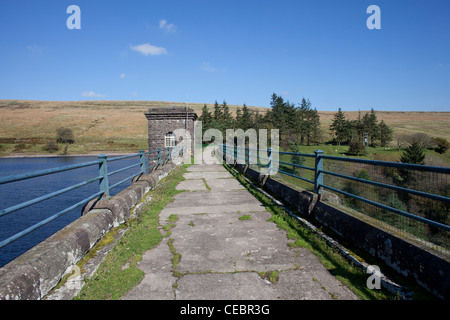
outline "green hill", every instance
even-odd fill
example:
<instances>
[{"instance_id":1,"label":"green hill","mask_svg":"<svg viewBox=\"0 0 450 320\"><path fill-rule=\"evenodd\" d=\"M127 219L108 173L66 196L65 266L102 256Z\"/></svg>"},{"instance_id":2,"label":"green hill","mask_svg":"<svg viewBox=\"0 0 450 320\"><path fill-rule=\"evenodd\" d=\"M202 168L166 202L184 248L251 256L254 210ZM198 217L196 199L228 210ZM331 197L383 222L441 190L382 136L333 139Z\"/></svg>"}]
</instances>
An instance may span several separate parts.
<instances>
[{"instance_id":1,"label":"green hill","mask_svg":"<svg viewBox=\"0 0 450 320\"><path fill-rule=\"evenodd\" d=\"M67 154L129 153L147 148L147 120L144 114L149 107L156 107L176 105L185 107L186 103L174 102L148 101L41 101L19 100L0 100L0 156L47 154L43 149L47 142L56 140L56 130L61 127L67 127L73 130L76 142L67 148ZM401 135L409 135L420 132L428 134L432 137L437 136L445 138L450 142L450 112L396 112L376 111L379 121L384 120L394 131L394 137ZM330 140L329 126L335 112L327 111L322 111L318 108L325 142ZM200 117L203 103L189 103L189 107L195 110ZM354 111L348 112L343 108L347 118L355 120L358 116L358 112ZM270 109L263 107L249 106L250 110L263 113ZM243 106L229 105L230 111L234 114L237 108ZM60 146L60 150L56 154L64 153L64 146ZM213 103L207 103L208 108L213 111ZM396 147L398 141L394 140L391 147Z\"/></svg>"}]
</instances>

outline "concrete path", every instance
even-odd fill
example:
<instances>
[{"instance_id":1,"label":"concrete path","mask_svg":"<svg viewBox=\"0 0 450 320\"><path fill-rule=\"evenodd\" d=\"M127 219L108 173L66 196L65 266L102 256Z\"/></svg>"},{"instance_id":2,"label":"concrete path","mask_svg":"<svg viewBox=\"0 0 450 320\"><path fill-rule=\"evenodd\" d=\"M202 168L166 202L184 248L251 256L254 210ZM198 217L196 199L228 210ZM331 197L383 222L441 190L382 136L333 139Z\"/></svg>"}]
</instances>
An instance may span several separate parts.
<instances>
[{"instance_id":1,"label":"concrete path","mask_svg":"<svg viewBox=\"0 0 450 320\"><path fill-rule=\"evenodd\" d=\"M159 246L145 253L138 267L146 273L141 283L129 292L123 299L206 300L232 300L243 299L247 300L308 299L322 300L331 299L358 299L355 295L328 272L311 252L302 248L289 248L286 232L280 229L272 222L267 221L271 216L259 202L221 165L192 165L184 176L187 180L180 183L176 189L187 191L179 194L160 214L160 224L165 225L170 224L169 217L174 214L178 217L169 237L165 237ZM179 255L179 263L174 267L173 258Z\"/></svg>"}]
</instances>

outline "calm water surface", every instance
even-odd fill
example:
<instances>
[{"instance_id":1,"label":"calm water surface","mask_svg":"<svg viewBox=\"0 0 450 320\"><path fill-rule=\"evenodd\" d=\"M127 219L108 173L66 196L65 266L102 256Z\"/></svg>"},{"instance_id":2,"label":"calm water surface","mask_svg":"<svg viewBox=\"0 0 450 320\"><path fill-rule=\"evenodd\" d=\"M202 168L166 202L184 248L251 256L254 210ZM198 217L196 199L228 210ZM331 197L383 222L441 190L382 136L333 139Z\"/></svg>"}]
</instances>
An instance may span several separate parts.
<instances>
[{"instance_id":1,"label":"calm water surface","mask_svg":"<svg viewBox=\"0 0 450 320\"><path fill-rule=\"evenodd\" d=\"M87 167L73 170L11 183L0 185L0 209L4 209L14 205L78 183L98 176L98 164ZM0 218L0 241L1 241L78 202L99 191L99 180L88 185L20 210L11 213ZM81 216L82 206L67 213L61 217L0 249L0 267L17 257L75 220ZM97 160L96 156L90 157L53 157L31 158L16 158L0 159L0 176L5 176L64 166ZM134 158L108 162L108 172L140 162L139 156ZM135 167L109 177L109 181L111 185L139 171L139 167ZM130 185L131 181L127 181L110 191L110 195L114 195Z\"/></svg>"}]
</instances>

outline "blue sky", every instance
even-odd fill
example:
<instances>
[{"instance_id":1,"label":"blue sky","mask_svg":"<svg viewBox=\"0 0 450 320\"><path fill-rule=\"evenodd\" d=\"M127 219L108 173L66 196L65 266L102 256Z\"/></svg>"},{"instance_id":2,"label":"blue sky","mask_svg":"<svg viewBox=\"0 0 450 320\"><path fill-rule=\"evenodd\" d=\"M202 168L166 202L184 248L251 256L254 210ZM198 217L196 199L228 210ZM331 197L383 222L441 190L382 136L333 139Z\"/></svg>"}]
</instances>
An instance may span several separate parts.
<instances>
[{"instance_id":1,"label":"blue sky","mask_svg":"<svg viewBox=\"0 0 450 320\"><path fill-rule=\"evenodd\" d=\"M270 96L275 92L291 102L299 103L303 97L310 99L313 107L323 111L350 110L450 111L450 0L370 0L288 0L267 1L259 0L224 1L210 0L159 1L49 0L42 1L16 0L0 2L0 99L57 100L147 100L210 103L226 100L228 104L269 106ZM81 8L81 30L71 30L66 27L67 7L73 4ZM377 4L381 10L381 30L371 30L366 27L368 5Z\"/></svg>"}]
</instances>

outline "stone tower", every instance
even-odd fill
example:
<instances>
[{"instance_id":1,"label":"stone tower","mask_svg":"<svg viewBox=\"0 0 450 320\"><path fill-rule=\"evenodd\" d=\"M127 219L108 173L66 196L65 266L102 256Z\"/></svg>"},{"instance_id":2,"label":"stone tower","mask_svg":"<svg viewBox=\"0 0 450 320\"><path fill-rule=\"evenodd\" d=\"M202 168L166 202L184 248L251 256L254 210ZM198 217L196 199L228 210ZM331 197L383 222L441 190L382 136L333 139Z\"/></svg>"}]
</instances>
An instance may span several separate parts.
<instances>
[{"instance_id":1,"label":"stone tower","mask_svg":"<svg viewBox=\"0 0 450 320\"><path fill-rule=\"evenodd\" d=\"M176 134L181 131L177 129L185 129L190 134L191 140L191 150L193 153L194 147L194 124L198 117L195 111L184 106L170 106L168 107L155 107L149 108L147 113L144 114L148 120L148 137L149 151L157 150L159 148L173 147L179 144L183 138Z\"/></svg>"}]
</instances>

